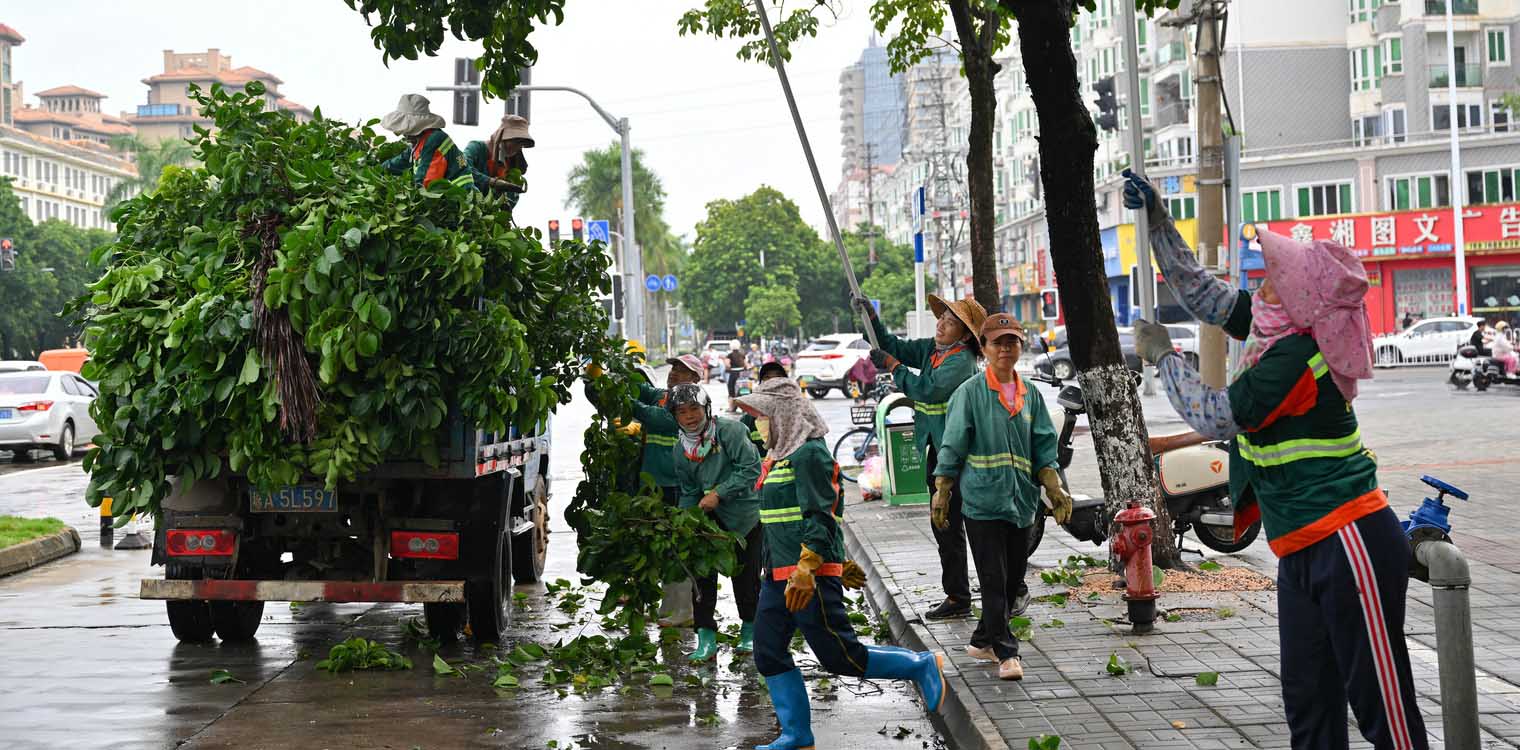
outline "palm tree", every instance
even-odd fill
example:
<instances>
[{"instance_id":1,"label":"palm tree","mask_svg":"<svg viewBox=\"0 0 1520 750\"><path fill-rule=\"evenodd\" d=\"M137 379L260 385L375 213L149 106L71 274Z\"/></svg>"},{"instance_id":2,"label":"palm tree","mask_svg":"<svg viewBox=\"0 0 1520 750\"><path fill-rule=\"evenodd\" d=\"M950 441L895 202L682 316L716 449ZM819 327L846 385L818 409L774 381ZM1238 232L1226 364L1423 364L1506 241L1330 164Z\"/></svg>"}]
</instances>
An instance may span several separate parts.
<instances>
[{"instance_id":1,"label":"palm tree","mask_svg":"<svg viewBox=\"0 0 1520 750\"><path fill-rule=\"evenodd\" d=\"M646 272L664 274L677 272L686 254L686 249L678 237L673 236L663 217L665 194L660 179L643 164L643 152L634 148L631 158L633 170L633 187L637 236L642 252ZM604 149L592 149L584 153L582 163L571 169L568 178L568 192L565 205L587 218L608 218L616 230L623 235L622 218L621 148L616 141Z\"/></svg>"},{"instance_id":2,"label":"palm tree","mask_svg":"<svg viewBox=\"0 0 1520 750\"><path fill-rule=\"evenodd\" d=\"M172 138L152 143L145 142L135 135L123 135L113 139L111 145L117 152L126 154L136 165L137 177L119 182L108 194L105 203L108 209L125 199L155 190L164 169L169 166L181 166L193 161L193 150L186 141Z\"/></svg>"}]
</instances>

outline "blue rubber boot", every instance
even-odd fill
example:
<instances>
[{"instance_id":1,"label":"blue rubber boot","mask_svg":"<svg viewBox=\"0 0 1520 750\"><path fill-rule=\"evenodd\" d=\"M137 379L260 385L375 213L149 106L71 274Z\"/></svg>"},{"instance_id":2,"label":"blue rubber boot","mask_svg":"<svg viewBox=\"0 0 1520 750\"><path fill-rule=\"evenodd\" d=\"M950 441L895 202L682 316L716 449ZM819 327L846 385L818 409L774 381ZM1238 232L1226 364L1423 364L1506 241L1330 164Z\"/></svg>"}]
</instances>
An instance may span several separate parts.
<instances>
[{"instance_id":1,"label":"blue rubber boot","mask_svg":"<svg viewBox=\"0 0 1520 750\"><path fill-rule=\"evenodd\" d=\"M868 656L865 678L888 678L912 680L917 686L924 700L928 712L938 712L946 689L942 669L942 655L932 652L913 652L898 648L867 646Z\"/></svg>"},{"instance_id":2,"label":"blue rubber boot","mask_svg":"<svg viewBox=\"0 0 1520 750\"><path fill-rule=\"evenodd\" d=\"M754 651L754 624L751 622L743 622L741 628L738 641L734 648L735 652L746 653L750 653Z\"/></svg>"},{"instance_id":3,"label":"blue rubber boot","mask_svg":"<svg viewBox=\"0 0 1520 750\"><path fill-rule=\"evenodd\" d=\"M765 678L774 708L781 727L781 735L768 744L757 746L755 750L813 750L815 746L810 723L810 709L802 673L795 668L787 672Z\"/></svg>"},{"instance_id":4,"label":"blue rubber boot","mask_svg":"<svg viewBox=\"0 0 1520 750\"><path fill-rule=\"evenodd\" d=\"M697 631L697 645L696 650L688 654L687 658L694 663L706 662L715 659L717 652L717 634L715 630L700 627Z\"/></svg>"}]
</instances>

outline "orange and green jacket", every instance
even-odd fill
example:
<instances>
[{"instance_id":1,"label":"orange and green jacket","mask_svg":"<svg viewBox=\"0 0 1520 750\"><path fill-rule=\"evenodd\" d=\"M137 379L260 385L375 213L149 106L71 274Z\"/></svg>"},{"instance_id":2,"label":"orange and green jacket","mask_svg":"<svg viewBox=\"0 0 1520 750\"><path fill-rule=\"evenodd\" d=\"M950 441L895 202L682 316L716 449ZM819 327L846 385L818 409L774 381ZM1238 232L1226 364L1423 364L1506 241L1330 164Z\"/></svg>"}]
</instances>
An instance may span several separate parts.
<instances>
[{"instance_id":1,"label":"orange and green jacket","mask_svg":"<svg viewBox=\"0 0 1520 750\"><path fill-rule=\"evenodd\" d=\"M463 154L442 129L423 130L423 136L416 145L387 161L382 166L393 174L404 174L411 170L416 183L424 187L439 179L451 180L463 174L474 174Z\"/></svg>"},{"instance_id":2,"label":"orange and green jacket","mask_svg":"<svg viewBox=\"0 0 1520 750\"><path fill-rule=\"evenodd\" d=\"M822 438L812 438L787 457L777 460L768 459L763 463L758 484L760 491L759 519L762 525L764 541L761 565L771 571L772 580L786 580L795 569L804 544L824 560L814 575L835 576L841 575L845 554L840 522L843 512L843 498L838 467Z\"/></svg>"},{"instance_id":3,"label":"orange and green jacket","mask_svg":"<svg viewBox=\"0 0 1520 750\"><path fill-rule=\"evenodd\" d=\"M521 185L524 181L523 177L527 167L526 160L520 154L510 162L499 162L490 154L486 143L479 141L473 141L466 146L464 153L467 163L477 174L476 185L483 192L504 196L509 208L514 208L520 200L523 190L494 191L490 186L488 178L497 178Z\"/></svg>"},{"instance_id":4,"label":"orange and green jacket","mask_svg":"<svg viewBox=\"0 0 1520 750\"><path fill-rule=\"evenodd\" d=\"M1227 388L1233 418L1242 430L1234 439L1230 459L1230 494L1234 505L1237 535L1260 518L1274 553L1282 557L1312 545L1359 518L1387 507L1386 496L1378 486L1375 457L1362 443L1356 415L1337 387L1313 337L1305 331L1279 340ZM1249 293L1243 291L1224 327L1230 335L1242 339L1249 333L1251 318Z\"/></svg>"}]
</instances>

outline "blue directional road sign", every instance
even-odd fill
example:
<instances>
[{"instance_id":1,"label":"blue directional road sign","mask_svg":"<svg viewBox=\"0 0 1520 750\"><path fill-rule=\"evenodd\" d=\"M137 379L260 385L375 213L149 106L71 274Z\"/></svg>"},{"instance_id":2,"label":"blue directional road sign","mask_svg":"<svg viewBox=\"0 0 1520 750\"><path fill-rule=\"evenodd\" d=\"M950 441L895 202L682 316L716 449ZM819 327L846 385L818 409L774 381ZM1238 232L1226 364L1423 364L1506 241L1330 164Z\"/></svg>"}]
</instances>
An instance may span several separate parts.
<instances>
[{"instance_id":1,"label":"blue directional road sign","mask_svg":"<svg viewBox=\"0 0 1520 750\"><path fill-rule=\"evenodd\" d=\"M671 273L663 277L663 291L668 292L675 292L678 287L677 277Z\"/></svg>"},{"instance_id":2,"label":"blue directional road sign","mask_svg":"<svg viewBox=\"0 0 1520 750\"><path fill-rule=\"evenodd\" d=\"M587 242L595 242L599 241L605 244L610 244L610 228L609 221L605 220L594 220L586 223L586 236Z\"/></svg>"},{"instance_id":3,"label":"blue directional road sign","mask_svg":"<svg viewBox=\"0 0 1520 750\"><path fill-rule=\"evenodd\" d=\"M652 293L660 291L662 282L659 276L652 274L646 277L645 284L647 290Z\"/></svg>"}]
</instances>

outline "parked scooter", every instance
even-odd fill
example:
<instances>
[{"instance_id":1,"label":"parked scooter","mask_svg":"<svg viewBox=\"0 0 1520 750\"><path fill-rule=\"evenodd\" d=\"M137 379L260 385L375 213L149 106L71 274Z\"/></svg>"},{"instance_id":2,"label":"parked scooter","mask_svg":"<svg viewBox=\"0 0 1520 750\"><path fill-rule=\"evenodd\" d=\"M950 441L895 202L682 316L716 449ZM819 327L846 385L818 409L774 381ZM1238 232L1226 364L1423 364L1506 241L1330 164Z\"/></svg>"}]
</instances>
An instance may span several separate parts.
<instances>
[{"instance_id":1,"label":"parked scooter","mask_svg":"<svg viewBox=\"0 0 1520 750\"><path fill-rule=\"evenodd\" d=\"M1448 382L1459 390L1465 390L1470 384L1476 391L1484 391L1491 385L1498 384L1520 386L1520 374L1506 374L1503 363L1479 351L1477 347L1470 344L1465 344L1458 348L1458 356L1451 362Z\"/></svg>"},{"instance_id":2,"label":"parked scooter","mask_svg":"<svg viewBox=\"0 0 1520 750\"><path fill-rule=\"evenodd\" d=\"M1260 521L1246 529L1239 540L1235 539L1233 510L1228 493L1229 467L1228 442L1207 441L1202 443L1163 451L1155 456L1162 494L1173 522L1173 530L1179 540L1188 530L1193 530L1201 543L1215 551L1231 553L1246 549L1260 533ZM1059 388L1056 400L1063 410L1064 420L1058 439L1058 464L1063 480L1074 454L1072 444L1077 416L1087 413L1081 387L1074 383L1067 384L1052 376L1036 375L1032 378ZM1105 513L1103 499L1073 494L1073 512L1070 521L1061 526L1075 537L1100 545L1106 541L1110 520ZM1047 510L1043 505L1039 506L1028 547L1032 552L1042 541Z\"/></svg>"}]
</instances>

